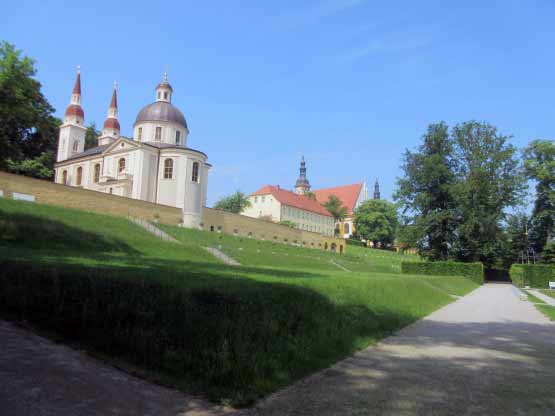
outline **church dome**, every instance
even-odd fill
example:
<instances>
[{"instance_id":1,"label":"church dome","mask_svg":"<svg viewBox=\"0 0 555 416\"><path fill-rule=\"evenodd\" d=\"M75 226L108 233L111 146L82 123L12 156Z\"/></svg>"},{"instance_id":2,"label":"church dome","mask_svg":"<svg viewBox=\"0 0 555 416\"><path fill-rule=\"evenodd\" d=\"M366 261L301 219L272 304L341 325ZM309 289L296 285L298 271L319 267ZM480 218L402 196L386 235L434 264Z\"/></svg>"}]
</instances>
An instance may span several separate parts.
<instances>
[{"instance_id":1,"label":"church dome","mask_svg":"<svg viewBox=\"0 0 555 416\"><path fill-rule=\"evenodd\" d=\"M175 123L187 128L187 124L183 113L169 102L161 101L157 101L142 108L139 112L135 121L135 125L140 123L162 121Z\"/></svg>"}]
</instances>

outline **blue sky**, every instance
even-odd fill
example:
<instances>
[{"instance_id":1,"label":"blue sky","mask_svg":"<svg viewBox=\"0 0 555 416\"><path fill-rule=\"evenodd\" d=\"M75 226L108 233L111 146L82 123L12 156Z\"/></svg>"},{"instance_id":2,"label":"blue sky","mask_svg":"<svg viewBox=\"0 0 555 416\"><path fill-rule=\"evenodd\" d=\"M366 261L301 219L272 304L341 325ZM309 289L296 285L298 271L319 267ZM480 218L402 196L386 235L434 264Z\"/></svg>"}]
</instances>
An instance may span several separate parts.
<instances>
[{"instance_id":1,"label":"blue sky","mask_svg":"<svg viewBox=\"0 0 555 416\"><path fill-rule=\"evenodd\" d=\"M470 119L486 120L513 137L513 143L520 148L535 138L555 138L555 1L374 1L352 0L294 1L250 1L78 2L3 0L0 6L2 21L0 36L37 60L38 76L45 94L60 117L68 103L77 64L82 66L83 104L87 121L104 122L113 81L118 80L120 121L123 135L130 135L137 111L154 99L154 88L167 67L174 90L173 103L183 111L190 127L189 146L206 152L213 167L210 176L208 204L238 188L249 193L268 183L291 188L297 176L300 157L306 155L309 180L315 188L366 181L371 185L376 176L380 179L383 197L391 198L403 151L416 146L429 123L445 120L450 125Z\"/></svg>"}]
</instances>

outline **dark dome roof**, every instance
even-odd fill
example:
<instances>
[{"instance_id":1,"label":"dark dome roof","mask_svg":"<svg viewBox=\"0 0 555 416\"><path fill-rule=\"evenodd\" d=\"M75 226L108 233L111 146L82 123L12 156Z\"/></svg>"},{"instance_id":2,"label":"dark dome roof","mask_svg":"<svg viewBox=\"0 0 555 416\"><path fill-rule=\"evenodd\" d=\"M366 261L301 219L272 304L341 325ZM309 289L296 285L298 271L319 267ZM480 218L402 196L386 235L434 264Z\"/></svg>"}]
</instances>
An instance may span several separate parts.
<instances>
[{"instance_id":1,"label":"dark dome roof","mask_svg":"<svg viewBox=\"0 0 555 416\"><path fill-rule=\"evenodd\" d=\"M181 111L170 103L162 101L157 101L142 108L139 112L135 121L135 124L151 121L165 121L179 124L187 128L187 124L184 116Z\"/></svg>"}]
</instances>

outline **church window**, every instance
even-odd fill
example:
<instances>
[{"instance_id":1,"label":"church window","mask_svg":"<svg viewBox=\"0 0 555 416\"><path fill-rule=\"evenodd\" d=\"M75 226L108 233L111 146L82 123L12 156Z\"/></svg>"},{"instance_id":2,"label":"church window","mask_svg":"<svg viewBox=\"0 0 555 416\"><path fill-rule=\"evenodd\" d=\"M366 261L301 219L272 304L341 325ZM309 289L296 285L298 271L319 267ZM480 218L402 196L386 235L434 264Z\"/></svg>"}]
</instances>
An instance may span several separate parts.
<instances>
[{"instance_id":1,"label":"church window","mask_svg":"<svg viewBox=\"0 0 555 416\"><path fill-rule=\"evenodd\" d=\"M164 179L172 179L173 177L173 159L169 158L164 160Z\"/></svg>"},{"instance_id":2,"label":"church window","mask_svg":"<svg viewBox=\"0 0 555 416\"><path fill-rule=\"evenodd\" d=\"M161 98L161 94L159 91L157 94L157 98L160 99Z\"/></svg>"},{"instance_id":3,"label":"church window","mask_svg":"<svg viewBox=\"0 0 555 416\"><path fill-rule=\"evenodd\" d=\"M67 170L64 170L62 174L62 183L65 185L69 184L68 183L68 179L67 181L68 177Z\"/></svg>"},{"instance_id":4,"label":"church window","mask_svg":"<svg viewBox=\"0 0 555 416\"><path fill-rule=\"evenodd\" d=\"M78 150L78 141L74 141L73 146L73 152L77 152Z\"/></svg>"},{"instance_id":5,"label":"church window","mask_svg":"<svg viewBox=\"0 0 555 416\"><path fill-rule=\"evenodd\" d=\"M138 130L138 141L141 141L142 139L142 127L139 127Z\"/></svg>"},{"instance_id":6,"label":"church window","mask_svg":"<svg viewBox=\"0 0 555 416\"><path fill-rule=\"evenodd\" d=\"M349 234L350 232L350 227L349 223L345 223L344 226L344 232L345 234Z\"/></svg>"},{"instance_id":7,"label":"church window","mask_svg":"<svg viewBox=\"0 0 555 416\"><path fill-rule=\"evenodd\" d=\"M164 99L168 99L168 92L164 92Z\"/></svg>"},{"instance_id":8,"label":"church window","mask_svg":"<svg viewBox=\"0 0 555 416\"><path fill-rule=\"evenodd\" d=\"M95 164L94 167L94 182L97 183L99 182L100 176L100 164Z\"/></svg>"},{"instance_id":9,"label":"church window","mask_svg":"<svg viewBox=\"0 0 555 416\"><path fill-rule=\"evenodd\" d=\"M76 185L79 186L82 184L82 167L78 167L77 170L77 172Z\"/></svg>"},{"instance_id":10,"label":"church window","mask_svg":"<svg viewBox=\"0 0 555 416\"><path fill-rule=\"evenodd\" d=\"M118 172L120 173L124 172L125 168L125 158L120 158L118 162Z\"/></svg>"},{"instance_id":11,"label":"church window","mask_svg":"<svg viewBox=\"0 0 555 416\"><path fill-rule=\"evenodd\" d=\"M195 182L199 183L199 164L198 162L194 162L192 166L192 181Z\"/></svg>"},{"instance_id":12,"label":"church window","mask_svg":"<svg viewBox=\"0 0 555 416\"><path fill-rule=\"evenodd\" d=\"M155 134L155 141L160 141L161 139L162 131L162 127L156 127Z\"/></svg>"},{"instance_id":13,"label":"church window","mask_svg":"<svg viewBox=\"0 0 555 416\"><path fill-rule=\"evenodd\" d=\"M175 142L178 146L180 143L180 131L176 131Z\"/></svg>"}]
</instances>

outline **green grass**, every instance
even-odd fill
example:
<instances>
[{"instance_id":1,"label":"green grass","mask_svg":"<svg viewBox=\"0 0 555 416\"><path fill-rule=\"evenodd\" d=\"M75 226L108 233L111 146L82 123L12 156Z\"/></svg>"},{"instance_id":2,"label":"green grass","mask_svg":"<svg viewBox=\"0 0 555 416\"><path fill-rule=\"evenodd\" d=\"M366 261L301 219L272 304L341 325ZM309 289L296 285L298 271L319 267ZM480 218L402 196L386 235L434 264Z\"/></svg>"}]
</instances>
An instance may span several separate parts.
<instances>
[{"instance_id":1,"label":"green grass","mask_svg":"<svg viewBox=\"0 0 555 416\"><path fill-rule=\"evenodd\" d=\"M539 289L540 292L545 295L555 299L555 290L549 289Z\"/></svg>"},{"instance_id":2,"label":"green grass","mask_svg":"<svg viewBox=\"0 0 555 416\"><path fill-rule=\"evenodd\" d=\"M423 317L454 300L450 294L462 295L476 288L476 284L465 278L399 275L400 261L411 256L350 246L345 256L319 250L173 227L162 227L183 242L179 245L160 240L125 219L37 204L0 199L0 311L4 316L26 320L112 359L130 363L185 391L201 393L214 401L240 405L249 403L317 370L325 367ZM241 267L226 267L200 246L216 246L241 263ZM352 272L345 272L331 262L340 263Z\"/></svg>"},{"instance_id":3,"label":"green grass","mask_svg":"<svg viewBox=\"0 0 555 416\"><path fill-rule=\"evenodd\" d=\"M525 290L525 292L528 298L528 301L538 304L545 304L545 302L541 299L529 292L530 291Z\"/></svg>"},{"instance_id":4,"label":"green grass","mask_svg":"<svg viewBox=\"0 0 555 416\"><path fill-rule=\"evenodd\" d=\"M538 310L551 320L555 322L555 307L553 306L547 305L543 304L545 305L535 305Z\"/></svg>"}]
</instances>

